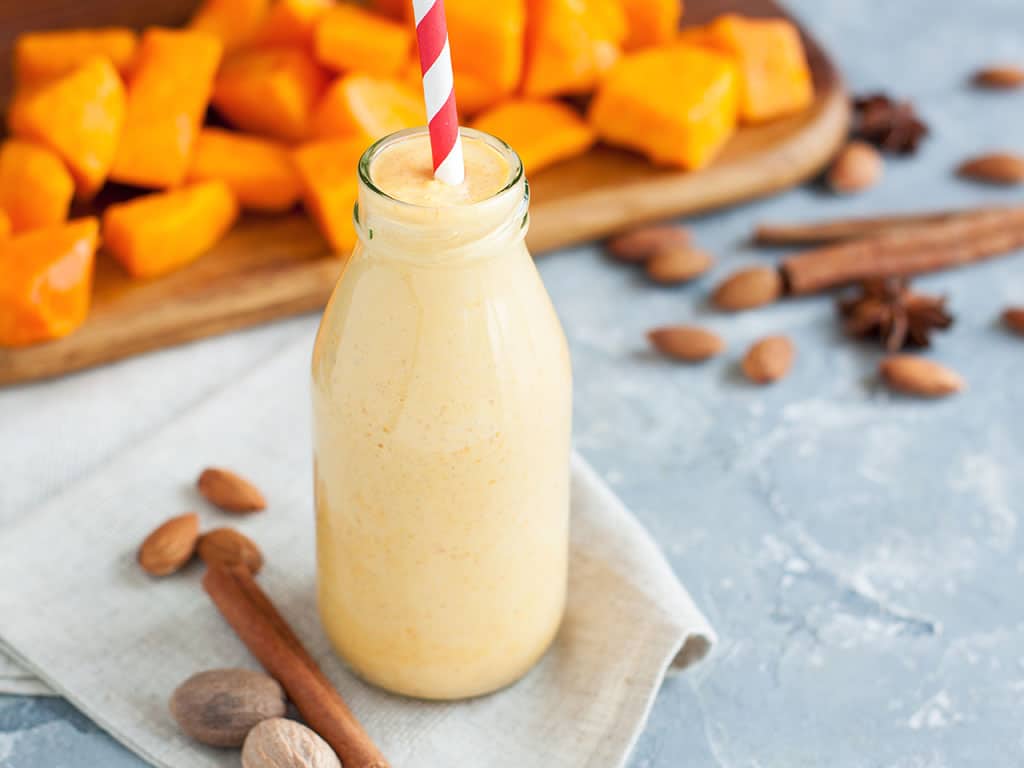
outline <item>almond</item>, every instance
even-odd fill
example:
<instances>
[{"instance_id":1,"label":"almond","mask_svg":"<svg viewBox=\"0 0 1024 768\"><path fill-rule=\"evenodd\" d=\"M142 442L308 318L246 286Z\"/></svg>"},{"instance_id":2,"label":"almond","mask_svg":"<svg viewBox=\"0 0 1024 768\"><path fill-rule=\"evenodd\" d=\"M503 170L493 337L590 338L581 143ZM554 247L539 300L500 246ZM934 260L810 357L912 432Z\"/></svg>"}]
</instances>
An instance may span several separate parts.
<instances>
[{"instance_id":1,"label":"almond","mask_svg":"<svg viewBox=\"0 0 1024 768\"><path fill-rule=\"evenodd\" d=\"M233 528L218 528L204 534L198 539L197 554L206 565L244 565L254 574L259 572L264 562L260 548L248 537Z\"/></svg>"},{"instance_id":2,"label":"almond","mask_svg":"<svg viewBox=\"0 0 1024 768\"><path fill-rule=\"evenodd\" d=\"M959 166L958 173L963 177L982 182L994 184L1013 185L1024 182L1024 157L1013 153L1005 152L997 152L983 155L967 160Z\"/></svg>"},{"instance_id":3,"label":"almond","mask_svg":"<svg viewBox=\"0 0 1024 768\"><path fill-rule=\"evenodd\" d=\"M928 359L909 355L894 355L883 360L880 365L880 372L883 378L892 389L900 392L927 397L942 397L962 390L965 386L964 380L954 371Z\"/></svg>"},{"instance_id":4,"label":"almond","mask_svg":"<svg viewBox=\"0 0 1024 768\"><path fill-rule=\"evenodd\" d=\"M714 332L695 326L667 326L648 331L648 338L655 347L666 356L689 362L698 362L706 360L722 352L725 347L724 341Z\"/></svg>"},{"instance_id":5,"label":"almond","mask_svg":"<svg viewBox=\"0 0 1024 768\"><path fill-rule=\"evenodd\" d=\"M706 252L684 246L672 245L655 252L647 262L646 269L649 276L656 282L663 284L673 284L689 281L708 271L714 264L713 258Z\"/></svg>"},{"instance_id":6,"label":"almond","mask_svg":"<svg viewBox=\"0 0 1024 768\"><path fill-rule=\"evenodd\" d=\"M773 302L783 295L783 280L778 270L772 267L751 267L737 271L716 287L713 296L713 301L721 309L732 311L752 308Z\"/></svg>"},{"instance_id":7,"label":"almond","mask_svg":"<svg viewBox=\"0 0 1024 768\"><path fill-rule=\"evenodd\" d=\"M849 194L859 192L874 186L881 178L883 171L883 162L881 154L873 146L862 141L850 141L837 155L827 174L827 182L832 191L842 194Z\"/></svg>"},{"instance_id":8,"label":"almond","mask_svg":"<svg viewBox=\"0 0 1024 768\"><path fill-rule=\"evenodd\" d=\"M774 382L786 376L792 365L795 355L795 348L792 342L786 336L776 335L766 337L756 342L749 348L742 361L742 369L745 375L754 383L763 384Z\"/></svg>"},{"instance_id":9,"label":"almond","mask_svg":"<svg viewBox=\"0 0 1024 768\"><path fill-rule=\"evenodd\" d=\"M199 517L195 512L191 512L170 519L161 525L148 535L139 548L137 559L144 571L155 576L169 575L181 569L191 558L194 552L199 531Z\"/></svg>"},{"instance_id":10,"label":"almond","mask_svg":"<svg viewBox=\"0 0 1024 768\"><path fill-rule=\"evenodd\" d=\"M197 483L200 493L212 504L227 512L246 513L265 509L266 501L261 492L247 480L228 470L219 468L207 468L201 474Z\"/></svg>"},{"instance_id":11,"label":"almond","mask_svg":"<svg viewBox=\"0 0 1024 768\"><path fill-rule=\"evenodd\" d=\"M691 239L689 231L681 225L667 224L645 225L623 233L610 239L607 243L608 251L618 260L630 263L641 263L646 261L657 252L672 247L684 248L689 245Z\"/></svg>"},{"instance_id":12,"label":"almond","mask_svg":"<svg viewBox=\"0 0 1024 768\"><path fill-rule=\"evenodd\" d=\"M1003 321L1007 328L1018 334L1024 335L1024 307L1010 307L1005 310L1002 316Z\"/></svg>"},{"instance_id":13,"label":"almond","mask_svg":"<svg viewBox=\"0 0 1024 768\"><path fill-rule=\"evenodd\" d=\"M974 77L974 83L980 87L996 89L1012 89L1024 87L1024 68L1013 65L995 65L979 70Z\"/></svg>"}]
</instances>

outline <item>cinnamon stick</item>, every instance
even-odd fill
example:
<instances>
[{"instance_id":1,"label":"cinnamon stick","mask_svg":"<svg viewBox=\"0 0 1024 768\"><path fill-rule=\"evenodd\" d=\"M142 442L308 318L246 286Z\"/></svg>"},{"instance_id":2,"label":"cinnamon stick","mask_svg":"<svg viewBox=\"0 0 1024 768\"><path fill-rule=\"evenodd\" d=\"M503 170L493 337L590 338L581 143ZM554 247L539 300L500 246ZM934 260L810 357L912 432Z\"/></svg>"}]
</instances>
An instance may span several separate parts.
<instances>
[{"instance_id":1,"label":"cinnamon stick","mask_svg":"<svg viewBox=\"0 0 1024 768\"><path fill-rule=\"evenodd\" d=\"M389 764L268 597L246 567L237 565L210 567L203 578L203 586L221 613L250 651L282 686L305 720L334 750L346 768L389 768Z\"/></svg>"},{"instance_id":2,"label":"cinnamon stick","mask_svg":"<svg viewBox=\"0 0 1024 768\"><path fill-rule=\"evenodd\" d=\"M899 275L912 275L956 267L993 257L1024 246L1024 207L992 209L935 223L902 229L807 251L789 257L782 262L781 267L788 293L795 295L807 294L869 278Z\"/></svg>"},{"instance_id":3,"label":"cinnamon stick","mask_svg":"<svg viewBox=\"0 0 1024 768\"><path fill-rule=\"evenodd\" d=\"M960 220L968 221L993 212L1007 210L1003 207L987 206L982 208L853 218L846 218L804 223L762 223L756 228L753 239L756 244L772 246L807 245L831 243L916 227Z\"/></svg>"}]
</instances>

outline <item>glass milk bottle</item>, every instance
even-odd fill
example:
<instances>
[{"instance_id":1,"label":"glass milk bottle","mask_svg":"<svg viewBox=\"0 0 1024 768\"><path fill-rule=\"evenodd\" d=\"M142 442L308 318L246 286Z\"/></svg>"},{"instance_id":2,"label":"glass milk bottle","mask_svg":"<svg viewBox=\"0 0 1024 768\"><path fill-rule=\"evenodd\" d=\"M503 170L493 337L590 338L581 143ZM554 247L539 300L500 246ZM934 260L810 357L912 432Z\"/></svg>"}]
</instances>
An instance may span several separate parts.
<instances>
[{"instance_id":1,"label":"glass milk bottle","mask_svg":"<svg viewBox=\"0 0 1024 768\"><path fill-rule=\"evenodd\" d=\"M524 242L528 224L528 189L518 156L503 142L474 130L462 129L467 182L451 187L431 178L429 137L425 129L409 129L381 140L367 151L359 164L358 245L324 313L312 358L319 607L324 627L338 653L365 679L393 692L430 699L453 699L488 693L519 679L540 658L555 636L564 610L568 559L571 374L565 336Z\"/></svg>"}]
</instances>

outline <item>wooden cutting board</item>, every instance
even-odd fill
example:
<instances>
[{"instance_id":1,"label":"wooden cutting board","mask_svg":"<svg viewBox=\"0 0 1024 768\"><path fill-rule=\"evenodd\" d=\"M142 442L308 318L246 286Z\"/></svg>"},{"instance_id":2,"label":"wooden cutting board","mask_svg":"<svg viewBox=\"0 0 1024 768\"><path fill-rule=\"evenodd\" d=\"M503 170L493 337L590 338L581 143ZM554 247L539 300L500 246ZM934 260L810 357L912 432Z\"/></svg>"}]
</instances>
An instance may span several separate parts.
<instances>
[{"instance_id":1,"label":"wooden cutting board","mask_svg":"<svg viewBox=\"0 0 1024 768\"><path fill-rule=\"evenodd\" d=\"M329 254L324 242L303 214L278 217L246 216L218 247L191 266L169 276L146 282L129 280L105 253L98 258L93 307L85 326L64 340L22 349L0 351L0 385L60 375L137 354L321 308L329 296L344 260ZM711 167L694 174L655 168L637 156L602 147L531 177L532 213L528 244L534 254L605 235L637 223L710 210L788 188L818 173L845 137L849 115L847 97L836 68L816 42L805 34L816 90L816 103L804 114L762 126L742 128ZM149 0L145 3L126 3L121 0L35 0L29 8L20 0L0 0L0 57L9 62L11 42L22 29L110 24L180 24L188 15L195 0ZM686 23L701 23L730 9L752 16L787 16L774 0L687 0ZM10 71L0 71L0 88L9 89Z\"/></svg>"}]
</instances>

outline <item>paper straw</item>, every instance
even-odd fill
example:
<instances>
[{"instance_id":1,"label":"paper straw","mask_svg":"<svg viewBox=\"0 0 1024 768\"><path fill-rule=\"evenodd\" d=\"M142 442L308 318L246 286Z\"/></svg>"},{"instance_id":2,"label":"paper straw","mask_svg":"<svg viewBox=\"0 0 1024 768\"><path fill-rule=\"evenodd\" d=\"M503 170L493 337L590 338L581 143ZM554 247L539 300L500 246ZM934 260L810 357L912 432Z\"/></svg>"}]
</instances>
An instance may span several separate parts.
<instances>
[{"instance_id":1,"label":"paper straw","mask_svg":"<svg viewBox=\"0 0 1024 768\"><path fill-rule=\"evenodd\" d=\"M455 98L453 70L443 0L413 0L414 11L423 87L431 144L434 174L437 179L449 184L456 185L463 182L465 171Z\"/></svg>"}]
</instances>

